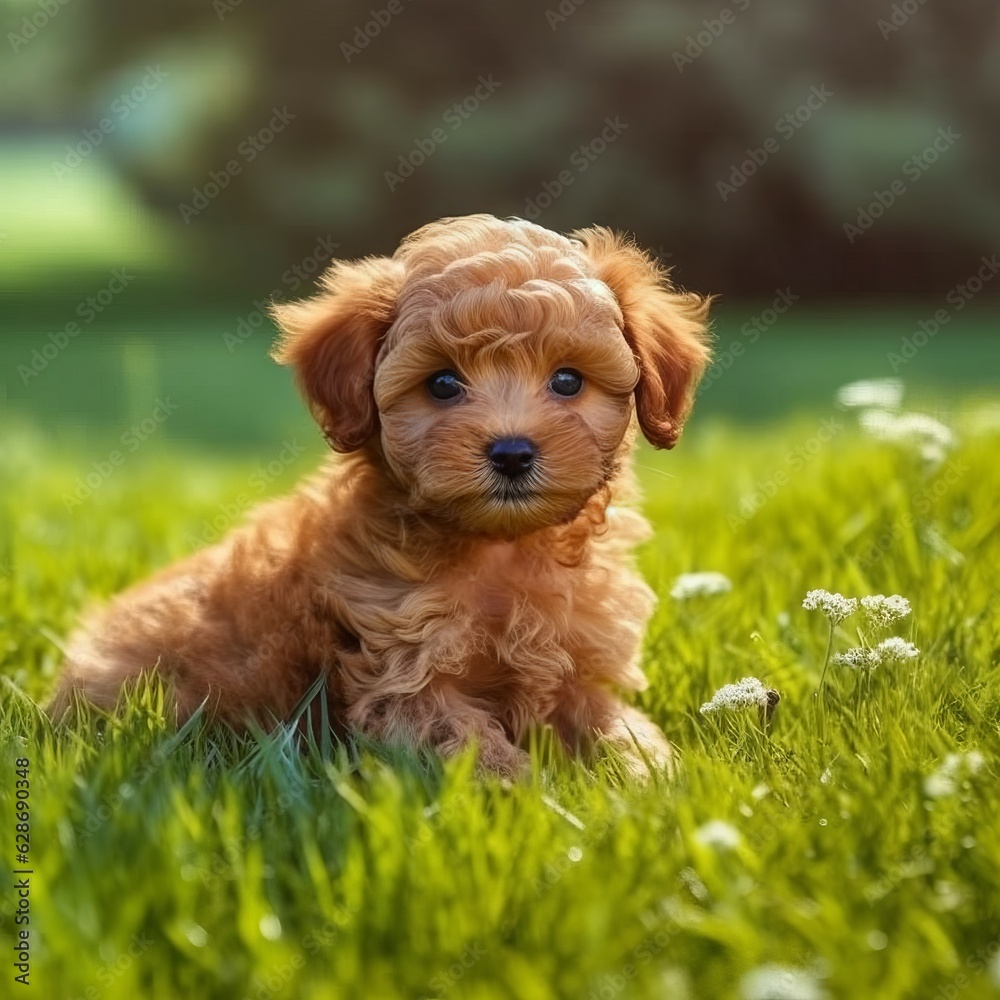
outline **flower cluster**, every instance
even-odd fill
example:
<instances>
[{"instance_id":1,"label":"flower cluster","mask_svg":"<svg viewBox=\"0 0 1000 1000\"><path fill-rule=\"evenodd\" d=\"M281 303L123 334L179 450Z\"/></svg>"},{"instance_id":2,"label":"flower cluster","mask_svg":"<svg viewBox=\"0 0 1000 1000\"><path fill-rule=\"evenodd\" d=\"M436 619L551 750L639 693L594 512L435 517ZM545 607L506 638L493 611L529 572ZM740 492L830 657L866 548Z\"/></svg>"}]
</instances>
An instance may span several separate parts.
<instances>
[{"instance_id":1,"label":"flower cluster","mask_svg":"<svg viewBox=\"0 0 1000 1000\"><path fill-rule=\"evenodd\" d=\"M898 595L887 596L883 595L874 595L861 598L861 605L866 618L874 625L878 627L886 627L894 622L907 616L911 613L911 608L908 600Z\"/></svg>"},{"instance_id":2,"label":"flower cluster","mask_svg":"<svg viewBox=\"0 0 1000 1000\"><path fill-rule=\"evenodd\" d=\"M833 593L820 589L816 589L808 592L803 602L802 607L807 610L818 610L825 615L833 627L851 615L857 610L858 602L857 598L848 598L838 593Z\"/></svg>"},{"instance_id":3,"label":"flower cluster","mask_svg":"<svg viewBox=\"0 0 1000 1000\"><path fill-rule=\"evenodd\" d=\"M710 571L681 574L675 581L670 593L676 600L685 600L693 597L708 596L729 592L732 588L731 581L722 573Z\"/></svg>"},{"instance_id":4,"label":"flower cluster","mask_svg":"<svg viewBox=\"0 0 1000 1000\"><path fill-rule=\"evenodd\" d=\"M899 595L871 595L858 599L818 589L807 592L802 606L808 610L818 610L828 619L830 630L827 652L820 680L821 687L829 662L835 627L860 608L869 626L880 631L911 613L910 601ZM898 636L884 638L876 644L871 644L862 636L862 645L835 654L832 659L833 664L857 670L871 670L887 662L914 659L920 652L914 644Z\"/></svg>"},{"instance_id":5,"label":"flower cluster","mask_svg":"<svg viewBox=\"0 0 1000 1000\"><path fill-rule=\"evenodd\" d=\"M913 659L921 652L914 644L894 635L883 640L876 646L876 650L884 660L900 660Z\"/></svg>"},{"instance_id":6,"label":"flower cluster","mask_svg":"<svg viewBox=\"0 0 1000 1000\"><path fill-rule=\"evenodd\" d=\"M874 407L895 410L899 408L903 395L903 382L897 378L886 378L857 381L843 386L837 392L837 400L843 407L858 408L870 408Z\"/></svg>"},{"instance_id":7,"label":"flower cluster","mask_svg":"<svg viewBox=\"0 0 1000 1000\"><path fill-rule=\"evenodd\" d=\"M863 428L874 436L886 441L899 442L934 443L945 449L951 447L954 442L954 436L950 428L930 415L916 412L896 414L886 410L869 410L859 418Z\"/></svg>"},{"instance_id":8,"label":"flower cluster","mask_svg":"<svg viewBox=\"0 0 1000 1000\"><path fill-rule=\"evenodd\" d=\"M935 465L940 463L954 443L954 435L946 425L929 415L915 412L898 414L885 409L871 409L862 413L859 418L860 425L869 434L883 441L914 446L927 462Z\"/></svg>"},{"instance_id":9,"label":"flower cluster","mask_svg":"<svg viewBox=\"0 0 1000 1000\"><path fill-rule=\"evenodd\" d=\"M836 665L843 666L858 670L873 669L881 664L882 659L875 649L864 647L855 647L834 655L832 662Z\"/></svg>"},{"instance_id":10,"label":"flower cluster","mask_svg":"<svg viewBox=\"0 0 1000 1000\"><path fill-rule=\"evenodd\" d=\"M920 653L915 645L897 636L883 640L873 647L855 647L833 656L833 662L838 665L860 670L865 669L873 669L887 661L913 659Z\"/></svg>"},{"instance_id":11,"label":"flower cluster","mask_svg":"<svg viewBox=\"0 0 1000 1000\"><path fill-rule=\"evenodd\" d=\"M954 445L954 435L948 427L930 415L917 412L900 412L904 389L902 380L888 378L853 382L838 389L837 400L839 406L860 409L859 424L868 434L881 440L915 448L931 469L943 463L948 450Z\"/></svg>"},{"instance_id":12,"label":"flower cluster","mask_svg":"<svg viewBox=\"0 0 1000 1000\"><path fill-rule=\"evenodd\" d=\"M727 684L716 691L711 700L701 706L700 713L707 714L724 709L736 709L757 706L766 709L777 694L765 686L757 677L746 677L736 683Z\"/></svg>"}]
</instances>

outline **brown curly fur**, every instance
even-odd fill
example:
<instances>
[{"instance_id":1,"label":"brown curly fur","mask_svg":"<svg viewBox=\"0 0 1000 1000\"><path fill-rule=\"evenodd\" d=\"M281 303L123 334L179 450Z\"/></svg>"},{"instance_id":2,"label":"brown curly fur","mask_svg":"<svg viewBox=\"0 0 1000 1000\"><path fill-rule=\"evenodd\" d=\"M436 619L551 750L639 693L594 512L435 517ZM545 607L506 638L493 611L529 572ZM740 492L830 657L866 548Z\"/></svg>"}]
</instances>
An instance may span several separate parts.
<instances>
[{"instance_id":1,"label":"brown curly fur","mask_svg":"<svg viewBox=\"0 0 1000 1000\"><path fill-rule=\"evenodd\" d=\"M522 742L531 723L549 723L573 751L611 742L640 772L644 758L665 764L670 748L659 729L618 696L645 686L637 655L654 596L630 566L629 550L648 530L638 513L616 505L633 494L627 463L636 423L656 447L675 445L707 358L706 298L676 290L649 256L607 229L592 228L564 237L523 221L476 215L430 223L405 239L393 257L334 263L314 299L273 308L283 334L273 356L291 367L330 445L347 458L329 458L317 475L290 496L262 506L226 539L125 592L73 640L53 708L63 713L77 691L100 706L113 706L124 681L151 667L170 680L181 719L207 698L216 715L234 724L285 719L319 672L327 671L331 714L339 728L406 745L429 745L446 755L475 742L483 768L509 776L526 764ZM501 496L484 448L504 434L529 437L541 450L531 495L513 499ZM443 367L457 370L469 388L457 405L444 405L427 394L425 379ZM561 366L583 373L585 388L575 397L557 397L546 384Z\"/></svg>"}]
</instances>

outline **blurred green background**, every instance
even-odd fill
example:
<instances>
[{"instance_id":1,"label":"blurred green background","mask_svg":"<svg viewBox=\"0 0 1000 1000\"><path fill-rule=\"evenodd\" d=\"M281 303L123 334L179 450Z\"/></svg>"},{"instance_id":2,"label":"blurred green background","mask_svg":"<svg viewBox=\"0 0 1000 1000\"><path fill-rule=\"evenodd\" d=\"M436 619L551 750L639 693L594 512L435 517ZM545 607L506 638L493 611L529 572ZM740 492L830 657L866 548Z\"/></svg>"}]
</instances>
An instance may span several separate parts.
<instances>
[{"instance_id":1,"label":"blurred green background","mask_svg":"<svg viewBox=\"0 0 1000 1000\"><path fill-rule=\"evenodd\" d=\"M0 0L0 362L3 416L98 450L168 399L174 407L162 436L229 449L270 444L309 425L286 376L266 358L273 330L260 311L267 299L305 295L329 258L391 252L404 234L434 217L480 211L525 216L558 231L595 223L626 229L670 266L681 285L721 295L716 317L720 361L703 388L693 429L714 420L759 421L828 404L835 387L854 378L896 376L935 395L989 394L1000 372L995 254L1000 248L1000 13L989 1L733 0L729 3L564 0L560 3L457 4L426 0L264 4L230 0L189 0L143 6L107 0Z\"/></svg>"}]
</instances>

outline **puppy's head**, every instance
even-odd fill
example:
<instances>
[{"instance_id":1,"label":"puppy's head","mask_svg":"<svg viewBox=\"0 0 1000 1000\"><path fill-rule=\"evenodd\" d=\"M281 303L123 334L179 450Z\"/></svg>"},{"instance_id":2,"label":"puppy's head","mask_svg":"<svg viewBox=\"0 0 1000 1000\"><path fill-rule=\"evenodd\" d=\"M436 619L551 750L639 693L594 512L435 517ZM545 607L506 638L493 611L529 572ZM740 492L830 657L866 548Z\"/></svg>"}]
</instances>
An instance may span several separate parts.
<instances>
[{"instance_id":1,"label":"puppy's head","mask_svg":"<svg viewBox=\"0 0 1000 1000\"><path fill-rule=\"evenodd\" d=\"M668 449L676 444L707 358L707 298L674 290L654 261L628 241L603 228L583 229L566 238L526 222L479 215L433 222L408 237L393 256L332 265L316 298L273 309L283 334L274 352L277 360L293 366L305 395L332 448L345 453L366 447L407 494L410 507L468 532L510 537L572 519L614 475L629 445L632 414L650 443Z\"/></svg>"}]
</instances>

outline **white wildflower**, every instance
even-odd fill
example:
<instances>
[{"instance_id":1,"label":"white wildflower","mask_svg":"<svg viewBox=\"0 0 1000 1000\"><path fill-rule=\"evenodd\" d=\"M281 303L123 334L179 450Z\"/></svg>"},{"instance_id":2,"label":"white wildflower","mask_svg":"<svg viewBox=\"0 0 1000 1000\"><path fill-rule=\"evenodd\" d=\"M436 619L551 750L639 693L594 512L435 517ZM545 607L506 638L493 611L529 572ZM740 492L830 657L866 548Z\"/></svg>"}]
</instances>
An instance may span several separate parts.
<instances>
[{"instance_id":1,"label":"white wildflower","mask_svg":"<svg viewBox=\"0 0 1000 1000\"><path fill-rule=\"evenodd\" d=\"M681 574L675 581L670 592L671 596L678 600L683 600L700 596L709 596L729 592L732 588L731 581L722 573L710 571Z\"/></svg>"},{"instance_id":2,"label":"white wildflower","mask_svg":"<svg viewBox=\"0 0 1000 1000\"><path fill-rule=\"evenodd\" d=\"M875 648L883 660L900 660L913 659L921 652L913 643L907 641L901 637L895 636L882 640Z\"/></svg>"},{"instance_id":3,"label":"white wildflower","mask_svg":"<svg viewBox=\"0 0 1000 1000\"><path fill-rule=\"evenodd\" d=\"M864 613L868 620L879 627L884 627L896 621L909 615L911 611L910 603L907 599L898 595L887 596L883 595L864 596L861 600L861 605Z\"/></svg>"},{"instance_id":4,"label":"white wildflower","mask_svg":"<svg viewBox=\"0 0 1000 1000\"><path fill-rule=\"evenodd\" d=\"M834 655L832 662L837 665L857 670L871 670L890 660L902 660L915 658L921 652L911 643L898 636L894 636L880 642L874 648L864 647L856 647Z\"/></svg>"},{"instance_id":5,"label":"white wildflower","mask_svg":"<svg viewBox=\"0 0 1000 1000\"><path fill-rule=\"evenodd\" d=\"M727 850L735 849L741 843L741 836L738 830L730 824L721 820L711 820L698 828L695 832L694 837L700 844Z\"/></svg>"},{"instance_id":6,"label":"white wildflower","mask_svg":"<svg viewBox=\"0 0 1000 1000\"><path fill-rule=\"evenodd\" d=\"M900 379L886 378L855 381L843 386L837 391L837 402L846 407L879 407L889 410L899 409L903 394L903 384Z\"/></svg>"},{"instance_id":7,"label":"white wildflower","mask_svg":"<svg viewBox=\"0 0 1000 1000\"><path fill-rule=\"evenodd\" d=\"M947 457L947 453L941 445L935 442L931 442L922 445L919 450L921 457L928 468L928 472L936 471L938 467L942 465Z\"/></svg>"},{"instance_id":8,"label":"white wildflower","mask_svg":"<svg viewBox=\"0 0 1000 1000\"><path fill-rule=\"evenodd\" d=\"M822 589L816 589L808 592L802 604L803 608L809 610L818 610L828 618L831 624L835 626L856 611L858 604L857 598L848 598L838 593L831 593Z\"/></svg>"},{"instance_id":9,"label":"white wildflower","mask_svg":"<svg viewBox=\"0 0 1000 1000\"><path fill-rule=\"evenodd\" d=\"M950 428L936 419L926 414L918 413L905 413L897 418L894 429L894 434L897 439L910 440L917 440L923 443L934 443L945 449L952 447L954 443L954 435Z\"/></svg>"},{"instance_id":10,"label":"white wildflower","mask_svg":"<svg viewBox=\"0 0 1000 1000\"><path fill-rule=\"evenodd\" d=\"M958 789L959 781L963 776L974 775L979 772L986 762L980 751L973 750L965 753L949 753L935 772L926 777L923 784L925 794L932 798L941 798L955 793Z\"/></svg>"},{"instance_id":11,"label":"white wildflower","mask_svg":"<svg viewBox=\"0 0 1000 1000\"><path fill-rule=\"evenodd\" d=\"M821 987L813 975L802 969L774 964L766 964L753 969L742 978L740 986L740 995L743 1000L824 1000L827 994Z\"/></svg>"},{"instance_id":12,"label":"white wildflower","mask_svg":"<svg viewBox=\"0 0 1000 1000\"><path fill-rule=\"evenodd\" d=\"M921 413L911 413L897 414L885 409L870 409L861 414L859 421L864 431L881 440L898 443L911 443L921 447L930 444L936 445L941 449L949 449L954 443L954 435L948 427L931 416Z\"/></svg>"},{"instance_id":13,"label":"white wildflower","mask_svg":"<svg viewBox=\"0 0 1000 1000\"><path fill-rule=\"evenodd\" d=\"M717 690L710 701L703 704L700 711L703 715L723 709L736 709L756 706L767 707L769 700L769 693L767 687L756 677L746 677L735 683L727 684Z\"/></svg>"},{"instance_id":14,"label":"white wildflower","mask_svg":"<svg viewBox=\"0 0 1000 1000\"><path fill-rule=\"evenodd\" d=\"M859 417L859 423L863 430L872 436L881 440L891 440L894 431L897 415L886 409L874 408L863 411Z\"/></svg>"},{"instance_id":15,"label":"white wildflower","mask_svg":"<svg viewBox=\"0 0 1000 1000\"><path fill-rule=\"evenodd\" d=\"M837 665L847 667L858 670L873 669L879 666L882 662L882 654L876 649L864 647L856 647L834 655L832 662Z\"/></svg>"}]
</instances>

